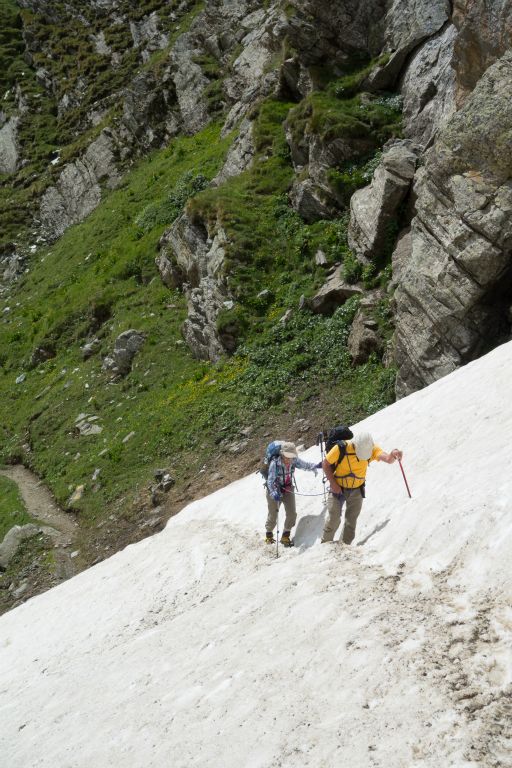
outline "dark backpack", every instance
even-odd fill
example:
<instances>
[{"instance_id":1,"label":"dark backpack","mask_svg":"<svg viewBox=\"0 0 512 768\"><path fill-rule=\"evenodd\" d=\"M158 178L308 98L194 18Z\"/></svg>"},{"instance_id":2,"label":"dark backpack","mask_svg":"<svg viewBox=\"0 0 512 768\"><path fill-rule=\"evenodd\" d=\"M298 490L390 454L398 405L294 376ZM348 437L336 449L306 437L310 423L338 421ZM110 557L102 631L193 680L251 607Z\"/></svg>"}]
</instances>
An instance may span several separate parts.
<instances>
[{"instance_id":1,"label":"dark backpack","mask_svg":"<svg viewBox=\"0 0 512 768\"><path fill-rule=\"evenodd\" d=\"M325 452L327 453L337 444L341 441L345 441L353 439L353 433L348 426L341 425L336 427L335 427L329 431L325 440Z\"/></svg>"},{"instance_id":2,"label":"dark backpack","mask_svg":"<svg viewBox=\"0 0 512 768\"><path fill-rule=\"evenodd\" d=\"M324 442L325 455L336 445L338 445L340 452L337 462L331 466L335 469L345 456L346 450L346 441L353 439L353 434L349 427L344 425L340 425L331 429L327 432L321 432L318 436L317 443Z\"/></svg>"}]
</instances>

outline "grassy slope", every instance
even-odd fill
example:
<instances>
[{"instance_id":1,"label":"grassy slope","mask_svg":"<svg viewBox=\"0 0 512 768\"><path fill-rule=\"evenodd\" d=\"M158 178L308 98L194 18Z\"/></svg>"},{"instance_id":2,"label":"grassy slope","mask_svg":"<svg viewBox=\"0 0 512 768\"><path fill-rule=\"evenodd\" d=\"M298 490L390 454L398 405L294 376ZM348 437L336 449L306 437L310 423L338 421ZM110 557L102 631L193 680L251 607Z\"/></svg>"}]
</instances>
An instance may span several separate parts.
<instances>
[{"instance_id":1,"label":"grassy slope","mask_svg":"<svg viewBox=\"0 0 512 768\"><path fill-rule=\"evenodd\" d=\"M286 329L275 320L321 277L312 271L308 248L322 244L333 261L340 253L340 221L305 227L283 203L283 191L292 175L283 147L282 115L277 110L272 142L260 146L268 160L256 164L256 181L250 171L229 185L239 191L259 186L260 198L253 196L251 213L234 197L227 206L225 192L220 193L228 211L235 199L239 217L254 216L267 231L255 232L253 260L235 270L235 281L243 298L244 287L259 281L258 289L269 285L271 298L258 307L253 292L248 290L246 343L235 358L215 366L193 360L181 341L180 327L185 315L184 298L163 288L153 266L157 243L165 226L165 218L148 216L148 208L163 211L168 197L187 174L215 175L230 141L218 141L218 128L212 125L194 138L177 139L170 148L156 153L125 178L122 188L106 195L104 202L84 223L68 231L49 251L41 252L31 270L11 296L0 329L3 369L0 385L2 408L2 457L22 456L46 481L63 505L76 485L86 482L86 493L77 506L83 511L82 519L92 522L103 516L111 503L150 482L154 466L171 465L179 481L199 470L220 439L238 435L238 426L267 419L269 402L279 412L286 409L286 396L295 393L306 399L325 386L327 375L332 396L343 391L347 418L381 407L391 396L392 375L375 362L369 364L373 379L365 371L351 371L344 343L355 307L342 308L329 319L297 313ZM148 336L131 373L122 383L111 384L101 369L101 356L109 352L118 333L131 327L144 331ZM80 413L98 416L102 434L80 438L73 427ZM29 370L27 365L34 348L53 345L57 357ZM101 338L101 352L83 363L79 346L96 333ZM94 489L90 477L99 468L101 487ZM198 195L202 208L212 198L209 190ZM27 379L16 385L15 380L24 371ZM133 431L135 435L125 444L122 440Z\"/></svg>"},{"instance_id":2,"label":"grassy slope","mask_svg":"<svg viewBox=\"0 0 512 768\"><path fill-rule=\"evenodd\" d=\"M170 466L179 486L199 480L202 467L229 461L229 447L249 424L261 438L274 428L295 437L294 419L307 415L316 430L337 419L352 422L392 401L394 371L385 369L376 358L357 370L351 367L345 344L357 304L354 299L328 319L296 311L286 326L277 320L324 281L324 272L314 265L314 253L321 247L331 265L342 260L348 273L354 266L346 242L346 218L306 225L289 207L287 193L294 174L282 123L288 117L296 119L298 131L314 129L340 135L353 123L355 109L373 150L398 128L398 114L385 103L381 109L360 109L356 96L336 92L336 82L323 93L309 97L304 109L270 99L254 109L257 157L251 169L217 189L208 189L193 196L188 204L191 213L220 221L230 238L226 267L236 306L221 313L217 325L236 331L242 343L236 356L215 366L193 360L181 339L181 325L187 313L184 297L163 287L153 265L158 241L191 191L199 189L219 170L232 137L220 141L218 126L212 125L193 138L181 138L138 164L116 192L105 193L101 206L82 224L69 230L53 247L38 252L28 273L0 306L0 459L21 459L45 479L59 502L65 506L74 487L86 483L85 495L75 506L86 530L108 518L113 509L129 521L133 513L132 501L151 482L154 467ZM131 327L142 331L148 338L135 360L133 371L120 383L111 383L101 369L101 358L111 350L117 334ZM74 423L81 412L96 417L103 433L87 437L78 435ZM100 352L84 362L79 346L96 335L101 340ZM29 362L38 346L51 351L53 359L30 368ZM377 317L386 334L390 333L388 305L384 300ZM369 157L361 155L360 164L364 171ZM100 470L99 480L91 481L96 469ZM16 192L9 202L16 207ZM365 181L362 171L356 184Z\"/></svg>"},{"instance_id":3,"label":"grassy slope","mask_svg":"<svg viewBox=\"0 0 512 768\"><path fill-rule=\"evenodd\" d=\"M31 222L43 191L57 180L64 164L75 160L99 134L103 127L117 120L122 112L123 91L140 69L152 70L158 80L161 65L178 36L184 32L204 6L202 0L191 0L182 9L180 1L144 0L134 5L127 0L120 2L117 9L130 20L138 21L151 11L158 11L162 30L168 32L169 44L166 49L154 53L146 64L142 65L139 51L135 49L128 24L105 27L105 18L89 4L56 2L52 8L55 18L47 18L19 8L13 0L0 0L0 93L2 97L2 109L8 115L18 112L17 86L27 109L18 126L20 157L24 162L16 173L10 177L0 175L0 248L14 240L21 247L30 241ZM119 58L116 67L111 66L110 57L97 52L92 38L104 30L106 43ZM58 105L64 94L72 96L78 86L82 93L80 101L58 117ZM35 75L38 68L44 69L55 84L55 92L48 92ZM31 53L32 65L27 64L22 34L23 28L34 43ZM92 125L88 114L93 110L104 113L99 123ZM57 152L61 162L55 165L50 162ZM171 19L174 13L179 17L179 25Z\"/></svg>"},{"instance_id":4,"label":"grassy slope","mask_svg":"<svg viewBox=\"0 0 512 768\"><path fill-rule=\"evenodd\" d=\"M13 481L6 477L0 476L0 542L11 527L15 525L23 525L33 521L27 513L26 508L17 486Z\"/></svg>"}]
</instances>

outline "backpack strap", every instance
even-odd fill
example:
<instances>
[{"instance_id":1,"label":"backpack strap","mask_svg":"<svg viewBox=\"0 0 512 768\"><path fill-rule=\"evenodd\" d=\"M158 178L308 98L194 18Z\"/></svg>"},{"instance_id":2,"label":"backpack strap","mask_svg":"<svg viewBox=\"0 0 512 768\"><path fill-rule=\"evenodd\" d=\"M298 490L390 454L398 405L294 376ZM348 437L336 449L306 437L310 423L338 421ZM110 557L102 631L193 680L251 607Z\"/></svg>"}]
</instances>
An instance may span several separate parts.
<instances>
[{"instance_id":1,"label":"backpack strap","mask_svg":"<svg viewBox=\"0 0 512 768\"><path fill-rule=\"evenodd\" d=\"M358 480L363 480L363 485L366 478L362 478L354 473L351 466L350 461L350 456L356 456L356 451L346 451L344 458L346 457L348 465L350 471L346 474L335 476L340 480L347 478ZM369 466L369 460L363 460L359 459L359 461L365 461ZM340 462L338 462L336 466L338 466Z\"/></svg>"},{"instance_id":2,"label":"backpack strap","mask_svg":"<svg viewBox=\"0 0 512 768\"><path fill-rule=\"evenodd\" d=\"M330 465L334 473L341 462L347 453L347 444L344 440L340 440L335 443L339 450L338 458L335 463Z\"/></svg>"}]
</instances>

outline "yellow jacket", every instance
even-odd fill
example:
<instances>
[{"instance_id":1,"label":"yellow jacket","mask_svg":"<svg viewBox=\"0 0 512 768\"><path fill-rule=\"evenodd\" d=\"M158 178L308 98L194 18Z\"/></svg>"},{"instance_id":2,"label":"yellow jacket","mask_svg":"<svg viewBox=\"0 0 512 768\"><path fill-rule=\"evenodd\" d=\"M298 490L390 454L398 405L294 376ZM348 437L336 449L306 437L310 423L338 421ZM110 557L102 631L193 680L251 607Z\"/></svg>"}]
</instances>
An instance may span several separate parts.
<instances>
[{"instance_id":1,"label":"yellow jacket","mask_svg":"<svg viewBox=\"0 0 512 768\"><path fill-rule=\"evenodd\" d=\"M370 462L376 460L383 450L378 446L374 445L371 457L368 461L358 459L355 452L354 446L351 442L347 442L346 454L336 468L334 474L336 481L341 487L350 489L362 486L365 480L367 469ZM336 445L326 454L326 459L330 465L334 465L339 460L340 452L338 445Z\"/></svg>"}]
</instances>

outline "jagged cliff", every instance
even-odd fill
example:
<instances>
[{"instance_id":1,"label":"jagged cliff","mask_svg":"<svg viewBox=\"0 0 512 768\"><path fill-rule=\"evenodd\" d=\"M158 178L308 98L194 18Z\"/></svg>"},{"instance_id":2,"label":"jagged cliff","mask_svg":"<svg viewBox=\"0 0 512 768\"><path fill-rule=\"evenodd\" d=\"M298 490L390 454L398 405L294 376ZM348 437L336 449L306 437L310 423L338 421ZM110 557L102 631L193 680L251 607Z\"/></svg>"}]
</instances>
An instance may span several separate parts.
<instances>
[{"instance_id":1,"label":"jagged cliff","mask_svg":"<svg viewBox=\"0 0 512 768\"><path fill-rule=\"evenodd\" d=\"M511 238L511 5L503 0L443 0L291 1L196 0L100 0L59 2L2 0L0 44L0 280L3 387L5 404L3 459L20 458L46 477L63 505L84 476L106 465L96 491L70 507L98 509L126 491L116 476L131 470L145 480L142 464L188 456L189 444L200 443L207 456L250 442L250 421L266 434L263 415L275 405L286 431L313 437L299 404L317 395L311 418L352 417L376 410L396 395L401 396L424 386L510 337L512 293ZM97 436L104 427L90 422L94 410L108 433L103 451L74 444L84 423ZM142 419L147 440L135 452L125 443ZM125 366L126 339L141 339ZM122 398L136 402L129 414L117 413ZM114 429L119 417L132 426L124 436Z\"/></svg>"},{"instance_id":2,"label":"jagged cliff","mask_svg":"<svg viewBox=\"0 0 512 768\"><path fill-rule=\"evenodd\" d=\"M254 2L144 2L133 8L128 2L52 3L22 0L21 31L24 59L35 77L31 88L11 73L0 130L0 161L7 185L31 182L30 216L41 238L52 241L98 206L104 188L116 188L133 159L183 133L193 134L221 115L223 134L239 131L222 170L212 184L219 186L248 168L257 154L253 137L256 105L268 97L292 103L284 125L295 174L289 185L289 203L306 222L335 218L348 207L353 190L342 170L369 158L391 135L375 108L399 93L403 112L403 151L417 160L406 168L389 167L400 146L385 154L370 187L352 198L349 244L357 259L382 269L390 255L390 238L399 235L394 267L396 338L399 395L421 386L475 356L509 334L508 277L509 241L471 225L466 214L498 203L503 218L508 186L507 141L496 147L493 134L506 135L511 126L506 94L509 62L505 54L510 43L511 11L508 2L391 2L274 2L264 5ZM190 312L183 332L195 355L215 359L237 347L236 323L225 323L224 334L215 325L220 312L238 298L229 288L229 271L223 265L230 239L218 218L203 219L196 208L194 219L187 210L163 237L157 263L165 283L185 288ZM54 148L46 170L26 139L32 122L48 123L53 115ZM23 260L12 245L5 243L2 257L9 277ZM478 275L467 274L464 254L469 247L482 264ZM330 121L326 114L354 95L360 103ZM503 160L498 174L490 153L477 150L478 145L494 145ZM35 178L25 180L22 168L40 161ZM336 82L332 104L317 98ZM436 222L449 216L454 221L436 233ZM438 275L459 270L445 286ZM474 119L478 120L478 143L474 138ZM474 233L464 238L461 227Z\"/></svg>"}]
</instances>

